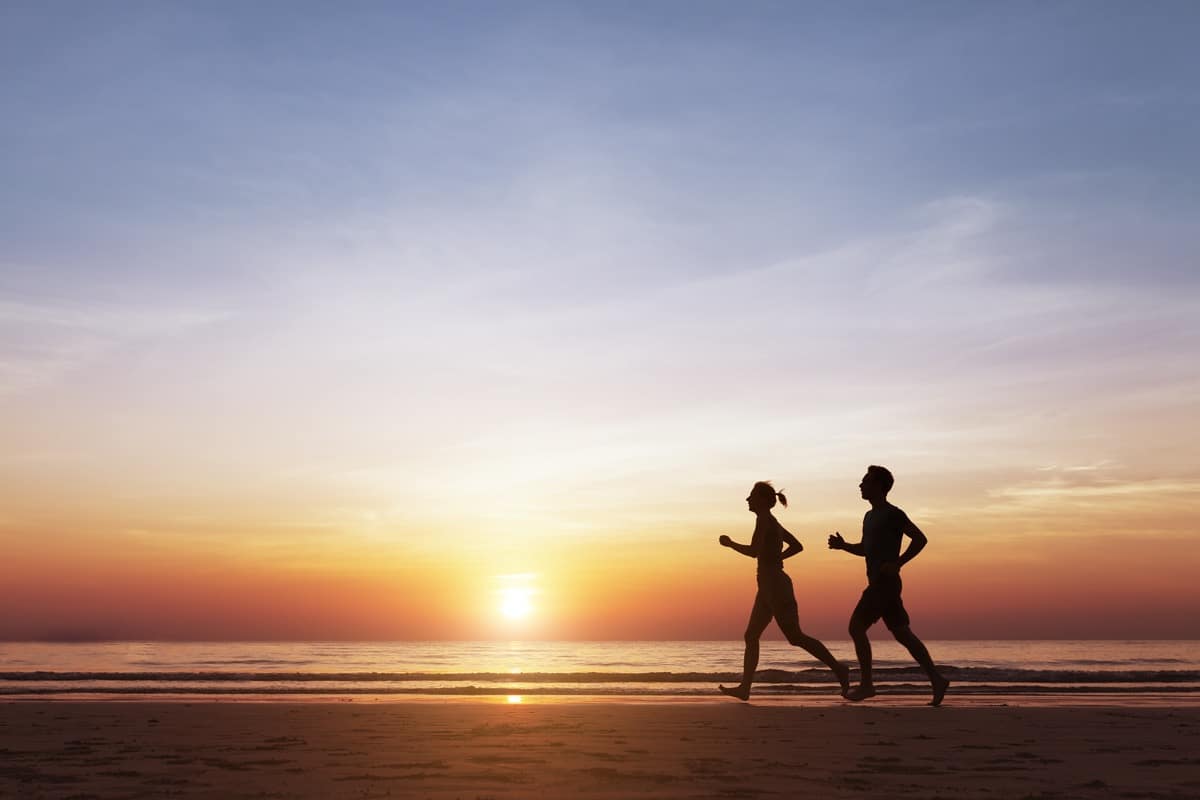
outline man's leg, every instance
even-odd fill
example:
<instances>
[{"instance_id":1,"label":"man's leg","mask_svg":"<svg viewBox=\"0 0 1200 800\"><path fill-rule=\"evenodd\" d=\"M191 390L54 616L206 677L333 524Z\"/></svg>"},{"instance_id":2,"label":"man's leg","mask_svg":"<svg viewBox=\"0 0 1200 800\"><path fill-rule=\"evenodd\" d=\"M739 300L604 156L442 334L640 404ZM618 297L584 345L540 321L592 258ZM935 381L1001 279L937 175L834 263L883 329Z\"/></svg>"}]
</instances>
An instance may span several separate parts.
<instances>
[{"instance_id":1,"label":"man's leg","mask_svg":"<svg viewBox=\"0 0 1200 800\"><path fill-rule=\"evenodd\" d=\"M930 680L933 687L933 699L930 705L939 706L942 701L950 682L942 676L935 666L926 646L912 631L909 626L905 625L892 630L893 635L909 652L926 673Z\"/></svg>"},{"instance_id":2,"label":"man's leg","mask_svg":"<svg viewBox=\"0 0 1200 800\"><path fill-rule=\"evenodd\" d=\"M845 695L849 700L858 701L874 696L876 692L873 684L872 657L871 646L866 632L881 616L882 607L879 589L873 585L868 585L853 612L848 627L848 631L854 643L860 667L860 684Z\"/></svg>"},{"instance_id":3,"label":"man's leg","mask_svg":"<svg viewBox=\"0 0 1200 800\"><path fill-rule=\"evenodd\" d=\"M854 643L856 652L860 667L860 685L848 691L846 698L856 701L864 700L877 694L873 685L873 677L872 650L867 634L867 630L873 621L866 621L865 617L860 615L857 608L847 629Z\"/></svg>"},{"instance_id":4,"label":"man's leg","mask_svg":"<svg viewBox=\"0 0 1200 800\"><path fill-rule=\"evenodd\" d=\"M718 686L721 692L745 701L749 698L750 688L758 665L760 647L759 640L772 618L772 613L766 599L760 591L755 600L744 636L745 646L742 681L738 687Z\"/></svg>"}]
</instances>

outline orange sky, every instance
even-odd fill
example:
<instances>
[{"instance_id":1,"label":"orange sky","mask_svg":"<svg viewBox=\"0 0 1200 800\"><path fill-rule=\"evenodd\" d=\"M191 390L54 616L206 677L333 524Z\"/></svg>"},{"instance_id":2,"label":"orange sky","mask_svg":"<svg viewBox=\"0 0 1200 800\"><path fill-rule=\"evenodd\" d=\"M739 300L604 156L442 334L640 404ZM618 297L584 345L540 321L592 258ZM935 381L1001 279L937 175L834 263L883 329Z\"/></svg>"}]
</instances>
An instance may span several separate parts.
<instances>
[{"instance_id":1,"label":"orange sky","mask_svg":"<svg viewBox=\"0 0 1200 800\"><path fill-rule=\"evenodd\" d=\"M46 528L36 535L5 529L6 558L0 568L0 602L15 612L0 620L0 635L12 639L411 639L520 638L575 639L738 638L754 593L754 563L715 544L722 531L747 541L752 523L732 485L729 510L624 529L508 537L389 529L388 534L308 534L216 529L171 539L133 530L99 532ZM1058 494L1059 516L1030 507L938 512L922 503L906 503L932 540L926 552L906 570L906 599L918 631L932 638L1166 638L1198 635L1194 570L1200 546L1187 531L1169 528L1179 510L1141 511L1143 500L1088 500L1080 508ZM843 516L801 510L802 491L791 490L797 502L778 516L806 545L806 551L787 563L797 589L803 625L815 635L838 640L864 581L862 560L824 549L824 535L835 526L849 535L860 518L852 480ZM534 613L527 619L511 621L499 613L503 586L514 581L529 590ZM1164 488L1147 499L1153 506L1173 496ZM669 504L682 515L688 503ZM905 505L899 485L893 499ZM1190 497L1175 498L1186 509Z\"/></svg>"},{"instance_id":2,"label":"orange sky","mask_svg":"<svg viewBox=\"0 0 1200 800\"><path fill-rule=\"evenodd\" d=\"M223 406L200 405L147 377L131 380L126 355L29 391L0 397L7 410L0 423L9 451L0 461L0 604L0 638L325 639L542 639L738 638L754 593L754 563L716 545L720 533L748 541L754 521L742 501L754 479L773 479L793 500L776 514L808 549L790 562L805 627L818 636L839 639L864 580L862 561L823 547L833 529L856 540L865 506L856 487L866 463L885 463L898 477L892 497L929 534L930 546L906 571L906 596L917 632L929 637L1200 637L1195 571L1200 549L1193 527L1200 509L1189 401L1175 393L1129 385L1083 403L1069 384L1055 384L1037 398L1013 394L1003 415L992 410L994 398L950 381L956 395L917 396L889 412L796 394L791 385L818 388L814 379L782 372L768 381L784 399L797 396L800 410L782 409L779 396L746 396L701 410L653 411L658 402L637 386L619 415L556 399L554 414L540 421L484 408L460 426L431 407L404 413L347 408L301 419L270 379ZM506 586L526 592L534 612L525 620L506 619L500 612Z\"/></svg>"}]
</instances>

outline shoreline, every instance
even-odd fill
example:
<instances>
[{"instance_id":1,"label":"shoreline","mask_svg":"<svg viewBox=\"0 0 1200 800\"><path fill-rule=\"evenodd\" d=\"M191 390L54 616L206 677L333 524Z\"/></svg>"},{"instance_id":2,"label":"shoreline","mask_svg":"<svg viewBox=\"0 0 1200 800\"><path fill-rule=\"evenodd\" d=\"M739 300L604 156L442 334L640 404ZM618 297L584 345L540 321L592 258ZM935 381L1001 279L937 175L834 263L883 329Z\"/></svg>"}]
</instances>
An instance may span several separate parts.
<instances>
[{"instance_id":1,"label":"shoreline","mask_svg":"<svg viewBox=\"0 0 1200 800\"><path fill-rule=\"evenodd\" d=\"M868 700L853 703L837 695L763 693L744 703L720 694L715 688L711 694L566 694L494 691L460 694L416 693L304 693L288 692L204 693L88 692L49 694L0 694L0 705L49 704L106 704L165 705L222 704L295 705L309 706L354 704L369 705L541 705L545 706L600 705L722 706L729 705L788 708L871 708L909 709L927 707L929 694L913 692L890 694L885 691ZM1126 692L1002 693L956 693L953 685L942 706L973 709L1000 708L1097 708L1200 709L1200 692Z\"/></svg>"}]
</instances>

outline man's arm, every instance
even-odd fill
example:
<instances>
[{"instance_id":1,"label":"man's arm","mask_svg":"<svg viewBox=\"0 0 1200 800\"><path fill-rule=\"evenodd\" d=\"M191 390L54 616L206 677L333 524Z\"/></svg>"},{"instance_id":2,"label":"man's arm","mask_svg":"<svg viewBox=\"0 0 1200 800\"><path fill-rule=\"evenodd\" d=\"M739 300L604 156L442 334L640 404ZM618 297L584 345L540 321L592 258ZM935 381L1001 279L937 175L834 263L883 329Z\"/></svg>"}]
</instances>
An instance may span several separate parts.
<instances>
[{"instance_id":1,"label":"man's arm","mask_svg":"<svg viewBox=\"0 0 1200 800\"><path fill-rule=\"evenodd\" d=\"M787 545L781 554L781 559L786 559L803 551L803 547L797 538L780 525L780 533L783 542Z\"/></svg>"},{"instance_id":2,"label":"man's arm","mask_svg":"<svg viewBox=\"0 0 1200 800\"><path fill-rule=\"evenodd\" d=\"M719 543L723 546L728 547L745 556L753 558L758 556L757 549L754 543L748 544L742 544L735 542L727 535L722 535L719 539Z\"/></svg>"},{"instance_id":3,"label":"man's arm","mask_svg":"<svg viewBox=\"0 0 1200 800\"><path fill-rule=\"evenodd\" d=\"M911 542L899 559L898 566L902 567L913 559L923 550L927 543L927 538L919 528L910 520L906 519L906 523L902 532L911 538Z\"/></svg>"},{"instance_id":4,"label":"man's arm","mask_svg":"<svg viewBox=\"0 0 1200 800\"><path fill-rule=\"evenodd\" d=\"M828 543L829 548L835 550L843 550L859 557L865 557L865 551L861 542L857 543L849 543L844 540L839 531L834 534L829 536Z\"/></svg>"}]
</instances>

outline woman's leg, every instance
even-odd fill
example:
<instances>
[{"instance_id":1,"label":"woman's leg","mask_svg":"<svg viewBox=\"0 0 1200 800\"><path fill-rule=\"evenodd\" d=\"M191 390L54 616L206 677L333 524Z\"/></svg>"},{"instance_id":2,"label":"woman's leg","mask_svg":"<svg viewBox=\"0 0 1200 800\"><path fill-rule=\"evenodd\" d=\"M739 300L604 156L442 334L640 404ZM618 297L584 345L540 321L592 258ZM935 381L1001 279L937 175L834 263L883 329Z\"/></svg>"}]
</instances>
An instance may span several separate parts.
<instances>
[{"instance_id":1,"label":"woman's leg","mask_svg":"<svg viewBox=\"0 0 1200 800\"><path fill-rule=\"evenodd\" d=\"M759 659L759 639L773 617L769 604L761 591L756 596L744 636L745 645L742 680L738 687L719 686L720 691L743 700L748 699Z\"/></svg>"},{"instance_id":2,"label":"woman's leg","mask_svg":"<svg viewBox=\"0 0 1200 800\"><path fill-rule=\"evenodd\" d=\"M790 643L805 650L833 671L839 682L843 695L849 688L849 668L837 661L822 642L804 633L799 624L797 606L790 578L780 582L775 613L776 622Z\"/></svg>"}]
</instances>

